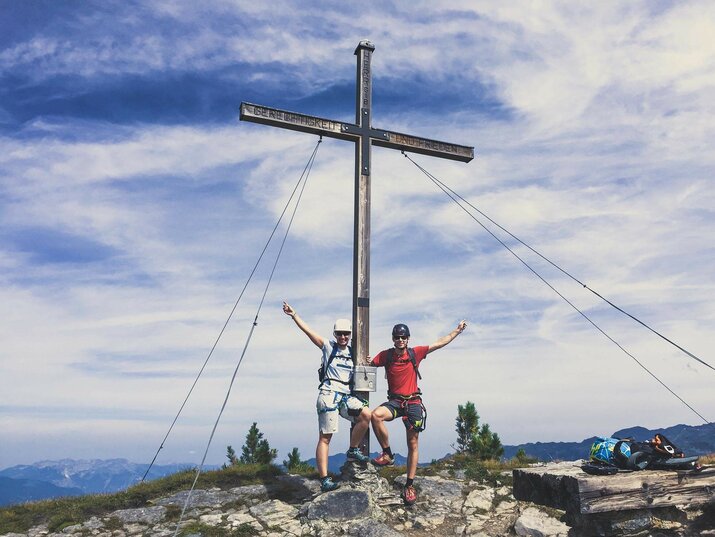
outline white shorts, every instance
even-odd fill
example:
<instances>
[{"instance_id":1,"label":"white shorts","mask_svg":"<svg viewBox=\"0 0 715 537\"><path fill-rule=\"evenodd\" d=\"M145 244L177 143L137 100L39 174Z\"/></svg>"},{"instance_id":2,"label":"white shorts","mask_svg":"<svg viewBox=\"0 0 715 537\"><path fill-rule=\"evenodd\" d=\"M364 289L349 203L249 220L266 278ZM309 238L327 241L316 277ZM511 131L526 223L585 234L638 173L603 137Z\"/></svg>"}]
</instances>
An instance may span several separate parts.
<instances>
[{"instance_id":1,"label":"white shorts","mask_svg":"<svg viewBox=\"0 0 715 537\"><path fill-rule=\"evenodd\" d=\"M321 390L317 398L316 407L318 415L319 427L320 432L324 434L330 434L338 432L338 415L354 423L355 419L368 404L361 399L350 394L345 394L337 392L325 390Z\"/></svg>"}]
</instances>

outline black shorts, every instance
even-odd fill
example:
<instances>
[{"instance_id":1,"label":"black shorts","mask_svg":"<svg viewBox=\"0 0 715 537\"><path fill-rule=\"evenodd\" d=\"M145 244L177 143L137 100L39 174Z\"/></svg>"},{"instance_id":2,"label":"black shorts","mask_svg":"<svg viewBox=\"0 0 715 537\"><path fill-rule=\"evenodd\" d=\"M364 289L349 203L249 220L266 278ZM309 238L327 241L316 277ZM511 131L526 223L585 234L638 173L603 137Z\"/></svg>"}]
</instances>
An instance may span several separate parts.
<instances>
[{"instance_id":1,"label":"black shorts","mask_svg":"<svg viewBox=\"0 0 715 537\"><path fill-rule=\"evenodd\" d=\"M392 398L380 406L386 407L390 411L393 418L402 417L405 427L409 430L414 430L420 432L424 430L426 425L426 410L420 397L417 397L407 400L396 398Z\"/></svg>"}]
</instances>

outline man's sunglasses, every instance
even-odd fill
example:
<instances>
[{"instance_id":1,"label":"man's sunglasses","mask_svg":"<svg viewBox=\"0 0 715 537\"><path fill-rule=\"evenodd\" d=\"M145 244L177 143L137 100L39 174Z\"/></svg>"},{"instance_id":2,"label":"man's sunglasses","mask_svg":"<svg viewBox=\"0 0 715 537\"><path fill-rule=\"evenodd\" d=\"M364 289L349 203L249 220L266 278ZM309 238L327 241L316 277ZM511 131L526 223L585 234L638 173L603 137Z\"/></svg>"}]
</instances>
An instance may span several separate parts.
<instances>
[{"instance_id":1,"label":"man's sunglasses","mask_svg":"<svg viewBox=\"0 0 715 537\"><path fill-rule=\"evenodd\" d=\"M341 331L336 331L335 334L336 337L340 337L342 336L349 337L351 334L351 332Z\"/></svg>"},{"instance_id":2,"label":"man's sunglasses","mask_svg":"<svg viewBox=\"0 0 715 537\"><path fill-rule=\"evenodd\" d=\"M396 340L408 340L409 338L409 336L393 336L393 339Z\"/></svg>"}]
</instances>

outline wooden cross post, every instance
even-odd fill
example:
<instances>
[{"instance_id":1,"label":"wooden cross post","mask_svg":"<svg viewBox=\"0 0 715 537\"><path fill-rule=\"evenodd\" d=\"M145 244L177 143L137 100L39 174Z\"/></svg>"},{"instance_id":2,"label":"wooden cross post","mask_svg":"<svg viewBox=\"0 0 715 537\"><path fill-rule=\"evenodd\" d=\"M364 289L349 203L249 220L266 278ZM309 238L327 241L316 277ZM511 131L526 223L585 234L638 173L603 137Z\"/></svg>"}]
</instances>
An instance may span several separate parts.
<instances>
[{"instance_id":1,"label":"wooden cross post","mask_svg":"<svg viewBox=\"0 0 715 537\"><path fill-rule=\"evenodd\" d=\"M358 365L366 365L369 347L370 234L370 215L371 149L372 145L466 162L474 158L474 148L373 128L371 121L372 90L371 61L374 45L368 41L361 41L354 52L357 57L356 95L356 120L354 124L291 112L245 102L241 102L240 119L298 131L355 142L354 252L353 257L353 292L352 315L353 330L352 347ZM364 453L369 453L369 431L362 446ZM368 392L359 392L361 396L369 401Z\"/></svg>"}]
</instances>

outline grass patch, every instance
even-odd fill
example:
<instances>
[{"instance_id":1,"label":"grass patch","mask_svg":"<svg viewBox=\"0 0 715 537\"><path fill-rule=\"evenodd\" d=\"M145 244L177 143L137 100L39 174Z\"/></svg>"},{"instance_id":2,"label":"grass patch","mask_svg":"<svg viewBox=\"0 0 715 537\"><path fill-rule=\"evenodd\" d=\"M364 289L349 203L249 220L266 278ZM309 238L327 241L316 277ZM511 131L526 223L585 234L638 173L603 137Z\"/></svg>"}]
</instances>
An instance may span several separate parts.
<instances>
[{"instance_id":1,"label":"grass patch","mask_svg":"<svg viewBox=\"0 0 715 537\"><path fill-rule=\"evenodd\" d=\"M289 474L297 475L311 479L318 479L319 475L316 468L311 465L307 463L301 462L302 463L292 466L288 471Z\"/></svg>"},{"instance_id":2,"label":"grass patch","mask_svg":"<svg viewBox=\"0 0 715 537\"><path fill-rule=\"evenodd\" d=\"M247 537L259 535L261 533L260 530L255 529L251 524L247 523L243 523L235 529L231 535L234 537Z\"/></svg>"},{"instance_id":3,"label":"grass patch","mask_svg":"<svg viewBox=\"0 0 715 537\"><path fill-rule=\"evenodd\" d=\"M527 466L533 461L529 459L489 460L481 460L468 454L456 453L438 461L434 461L422 471L423 475L435 475L445 471L451 476L455 476L458 471L463 471L466 478L482 484L494 486L511 486L513 480L510 473L506 473L513 469Z\"/></svg>"},{"instance_id":4,"label":"grass patch","mask_svg":"<svg viewBox=\"0 0 715 537\"><path fill-rule=\"evenodd\" d=\"M480 460L473 456L457 453L440 460L433 460L428 466L419 466L417 476L437 476L446 471L449 476L454 477L458 471L463 471L466 478L486 485L497 486L511 486L513 481L510 470L527 466L533 461L529 459L489 460ZM406 466L391 466L378 469L378 474L392 484L397 477L406 473Z\"/></svg>"},{"instance_id":5,"label":"grass patch","mask_svg":"<svg viewBox=\"0 0 715 537\"><path fill-rule=\"evenodd\" d=\"M48 522L48 528L51 533L58 532L62 530L67 527L77 524L78 522L75 518L72 513L60 513L62 514L57 514L51 517Z\"/></svg>"},{"instance_id":6,"label":"grass patch","mask_svg":"<svg viewBox=\"0 0 715 537\"><path fill-rule=\"evenodd\" d=\"M406 473L406 466L387 466L385 467L378 468L377 472L379 476L384 478L393 486L396 478Z\"/></svg>"},{"instance_id":7,"label":"grass patch","mask_svg":"<svg viewBox=\"0 0 715 537\"><path fill-rule=\"evenodd\" d=\"M167 496L190 488L195 476L195 469L188 469L165 477L133 486L123 491L112 494L98 494L75 497L67 497L0 508L0 535L12 532L26 533L31 527L47 523L51 532L56 532L67 526L81 523L93 516L101 517L119 509L128 509L148 506L151 500ZM203 472L195 488L204 489L216 487L224 489L250 484L273 482L282 472L278 467L271 465L236 465L218 470ZM169 511L166 517L172 517L176 514Z\"/></svg>"},{"instance_id":8,"label":"grass patch","mask_svg":"<svg viewBox=\"0 0 715 537\"><path fill-rule=\"evenodd\" d=\"M105 529L112 530L118 530L123 528L123 524L121 520L117 517L113 516L108 519L104 522ZM178 522L178 515L177 520Z\"/></svg>"},{"instance_id":9,"label":"grass patch","mask_svg":"<svg viewBox=\"0 0 715 537\"><path fill-rule=\"evenodd\" d=\"M181 516L182 507L175 505L167 505L165 513L164 520L168 522L178 522Z\"/></svg>"}]
</instances>

